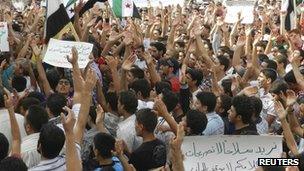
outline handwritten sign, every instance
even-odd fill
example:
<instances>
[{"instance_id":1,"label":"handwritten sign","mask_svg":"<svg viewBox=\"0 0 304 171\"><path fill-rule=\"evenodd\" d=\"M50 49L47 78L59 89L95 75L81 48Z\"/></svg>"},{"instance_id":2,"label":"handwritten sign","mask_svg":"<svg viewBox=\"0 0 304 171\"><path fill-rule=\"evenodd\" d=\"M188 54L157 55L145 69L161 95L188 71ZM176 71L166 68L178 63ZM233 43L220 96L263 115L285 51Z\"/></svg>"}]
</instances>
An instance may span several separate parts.
<instances>
[{"instance_id":1,"label":"handwritten sign","mask_svg":"<svg viewBox=\"0 0 304 171\"><path fill-rule=\"evenodd\" d=\"M223 135L221 136L193 136L185 137L184 141L182 145L182 150L185 157L184 164L186 171L253 171L257 166L257 158L277 158L281 156L282 150L282 137L272 136L256 136L252 135L232 136L227 136Z\"/></svg>"},{"instance_id":2,"label":"handwritten sign","mask_svg":"<svg viewBox=\"0 0 304 171\"><path fill-rule=\"evenodd\" d=\"M175 5L179 4L179 5L183 6L184 2L184 0L176 0L172 1L164 0L150 0L152 8L153 7L159 7L159 3L161 2L163 6ZM149 3L148 4L148 0L133 0L133 1L136 5L138 7L148 7Z\"/></svg>"},{"instance_id":3,"label":"handwritten sign","mask_svg":"<svg viewBox=\"0 0 304 171\"><path fill-rule=\"evenodd\" d=\"M240 12L242 17L243 17L242 23L245 24L249 24L253 23L254 19L254 17L253 13L254 9L255 1L251 1L245 0L243 1L226 1L225 5L227 10L227 12L225 16L225 22L228 23L233 23L237 22L238 17L238 13Z\"/></svg>"},{"instance_id":4,"label":"handwritten sign","mask_svg":"<svg viewBox=\"0 0 304 171\"><path fill-rule=\"evenodd\" d=\"M85 68L89 61L89 58L91 51L92 53L93 45L89 43L80 42L66 41L51 39L49 42L47 50L43 61L51 65L64 68L72 68L72 66L68 61L66 57L71 55L72 47L76 48L78 52L78 64L80 68Z\"/></svg>"},{"instance_id":5,"label":"handwritten sign","mask_svg":"<svg viewBox=\"0 0 304 171\"><path fill-rule=\"evenodd\" d=\"M0 22L0 51L4 52L8 52L9 50L8 34L8 30L7 23L5 22Z\"/></svg>"}]
</instances>

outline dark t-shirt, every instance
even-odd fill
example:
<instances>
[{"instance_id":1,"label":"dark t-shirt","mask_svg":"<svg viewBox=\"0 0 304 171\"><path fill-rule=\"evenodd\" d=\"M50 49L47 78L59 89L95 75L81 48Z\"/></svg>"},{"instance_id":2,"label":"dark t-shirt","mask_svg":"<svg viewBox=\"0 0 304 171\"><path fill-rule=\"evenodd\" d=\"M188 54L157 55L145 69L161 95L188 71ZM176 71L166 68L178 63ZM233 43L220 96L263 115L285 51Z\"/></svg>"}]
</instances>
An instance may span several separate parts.
<instances>
[{"instance_id":1,"label":"dark t-shirt","mask_svg":"<svg viewBox=\"0 0 304 171\"><path fill-rule=\"evenodd\" d=\"M245 127L238 130L235 130L234 135L259 135L257 132L256 126L252 124L249 124L251 125Z\"/></svg>"},{"instance_id":2,"label":"dark t-shirt","mask_svg":"<svg viewBox=\"0 0 304 171\"><path fill-rule=\"evenodd\" d=\"M129 162L131 164L135 167L137 171L143 171L164 166L166 163L166 149L165 144L161 141L157 139L155 139L155 140L147 142L144 143L131 154Z\"/></svg>"}]
</instances>

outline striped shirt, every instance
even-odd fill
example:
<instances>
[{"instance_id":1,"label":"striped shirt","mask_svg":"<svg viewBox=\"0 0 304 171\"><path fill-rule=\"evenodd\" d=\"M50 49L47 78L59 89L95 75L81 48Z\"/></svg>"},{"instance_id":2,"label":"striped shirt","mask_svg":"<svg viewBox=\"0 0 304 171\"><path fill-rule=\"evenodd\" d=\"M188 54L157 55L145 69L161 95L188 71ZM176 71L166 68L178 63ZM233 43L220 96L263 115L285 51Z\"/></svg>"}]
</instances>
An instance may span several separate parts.
<instances>
[{"instance_id":1,"label":"striped shirt","mask_svg":"<svg viewBox=\"0 0 304 171\"><path fill-rule=\"evenodd\" d=\"M43 160L38 164L38 165L34 167L29 169L28 171L65 171L66 169L66 162L65 155L60 155L53 159ZM76 147L77 151L79 157L80 155L81 148L80 145L76 143Z\"/></svg>"}]
</instances>

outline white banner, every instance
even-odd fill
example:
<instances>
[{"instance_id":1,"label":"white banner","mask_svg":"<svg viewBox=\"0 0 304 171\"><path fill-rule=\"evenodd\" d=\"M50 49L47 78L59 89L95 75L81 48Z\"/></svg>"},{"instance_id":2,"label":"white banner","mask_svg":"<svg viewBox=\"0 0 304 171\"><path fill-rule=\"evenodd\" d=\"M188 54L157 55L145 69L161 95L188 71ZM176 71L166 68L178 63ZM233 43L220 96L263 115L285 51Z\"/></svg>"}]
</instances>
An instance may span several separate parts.
<instances>
[{"instance_id":1,"label":"white banner","mask_svg":"<svg viewBox=\"0 0 304 171\"><path fill-rule=\"evenodd\" d=\"M223 136L193 136L185 137L182 146L182 150L185 158L184 162L185 170L188 171L212 171L216 170L227 171L253 171L257 166L257 158L280 158L282 151L282 137L274 136L257 136L253 135L229 136L221 135Z\"/></svg>"},{"instance_id":2,"label":"white banner","mask_svg":"<svg viewBox=\"0 0 304 171\"><path fill-rule=\"evenodd\" d=\"M8 52L9 50L8 34L8 27L6 22L0 22L0 52Z\"/></svg>"},{"instance_id":3,"label":"white banner","mask_svg":"<svg viewBox=\"0 0 304 171\"><path fill-rule=\"evenodd\" d=\"M242 17L243 17L242 23L245 24L249 24L253 23L254 19L254 17L253 13L254 9L255 1L251 1L246 0L242 1L226 1L225 4L227 11L225 18L225 22L228 23L233 23L237 22L238 17L238 13L240 12Z\"/></svg>"},{"instance_id":4,"label":"white banner","mask_svg":"<svg viewBox=\"0 0 304 171\"><path fill-rule=\"evenodd\" d=\"M68 62L67 57L72 55L72 47L76 48L78 52L78 64L80 68L85 68L89 61L89 57L91 52L93 48L93 44L81 42L67 41L57 40L52 38L49 42L47 50L43 61L49 64L57 67L68 68L72 68L72 65Z\"/></svg>"},{"instance_id":5,"label":"white banner","mask_svg":"<svg viewBox=\"0 0 304 171\"><path fill-rule=\"evenodd\" d=\"M152 8L153 7L160 7L159 4L160 6L160 1L164 7L167 6L171 5L175 5L180 4L178 5L183 6L184 2L184 0L150 0ZM136 5L138 7L148 7L148 1L146 0L133 0L133 1Z\"/></svg>"}]
</instances>

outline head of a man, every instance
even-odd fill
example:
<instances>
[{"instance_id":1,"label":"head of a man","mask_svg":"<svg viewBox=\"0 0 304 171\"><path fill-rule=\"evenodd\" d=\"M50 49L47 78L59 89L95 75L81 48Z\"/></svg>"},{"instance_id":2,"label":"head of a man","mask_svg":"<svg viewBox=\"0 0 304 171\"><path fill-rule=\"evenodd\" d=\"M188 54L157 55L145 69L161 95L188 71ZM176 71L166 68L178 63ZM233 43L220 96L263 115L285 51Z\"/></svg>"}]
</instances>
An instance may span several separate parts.
<instances>
[{"instance_id":1,"label":"head of a man","mask_svg":"<svg viewBox=\"0 0 304 171\"><path fill-rule=\"evenodd\" d=\"M236 125L245 125L251 123L252 120L251 120L253 112L252 104L250 99L251 98L244 95L239 95L232 98L232 105L229 111L227 112L229 113L228 118L230 122Z\"/></svg>"},{"instance_id":2,"label":"head of a man","mask_svg":"<svg viewBox=\"0 0 304 171\"><path fill-rule=\"evenodd\" d=\"M157 124L157 116L155 112L150 109L142 109L136 112L136 118L135 127L136 133L137 135L142 137L149 134L153 134L156 126Z\"/></svg>"},{"instance_id":3,"label":"head of a man","mask_svg":"<svg viewBox=\"0 0 304 171\"><path fill-rule=\"evenodd\" d=\"M39 135L37 151L45 158L48 159L53 159L57 157L62 149L64 145L65 141L65 136L63 130L54 124L50 123L49 124L45 124L42 128Z\"/></svg>"}]
</instances>

